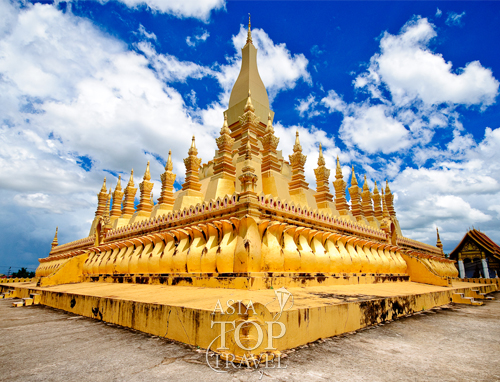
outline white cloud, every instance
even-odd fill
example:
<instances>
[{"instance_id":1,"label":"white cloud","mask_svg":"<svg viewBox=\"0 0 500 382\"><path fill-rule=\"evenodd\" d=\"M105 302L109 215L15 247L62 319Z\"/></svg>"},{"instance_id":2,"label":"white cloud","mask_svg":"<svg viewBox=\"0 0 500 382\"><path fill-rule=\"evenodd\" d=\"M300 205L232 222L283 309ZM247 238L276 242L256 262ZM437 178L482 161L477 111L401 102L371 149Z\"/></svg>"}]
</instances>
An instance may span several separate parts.
<instances>
[{"instance_id":1,"label":"white cloud","mask_svg":"<svg viewBox=\"0 0 500 382\"><path fill-rule=\"evenodd\" d=\"M328 108L330 113L337 111L344 112L346 109L346 105L344 101L342 99L334 90L330 90L327 95L321 101L321 102L324 106Z\"/></svg>"},{"instance_id":2,"label":"white cloud","mask_svg":"<svg viewBox=\"0 0 500 382\"><path fill-rule=\"evenodd\" d=\"M194 78L199 79L214 73L210 69L191 62L187 62L179 61L177 57L169 54L161 54L157 53L153 46L146 42L139 42L137 45L138 49L143 52L156 72L159 77L166 82L180 81L182 82L189 78Z\"/></svg>"},{"instance_id":3,"label":"white cloud","mask_svg":"<svg viewBox=\"0 0 500 382\"><path fill-rule=\"evenodd\" d=\"M470 144L471 137L459 133L463 128L456 108L458 104L469 106L475 105L483 109L495 102L500 84L493 76L491 70L483 67L478 61L469 62L464 68L453 71L451 63L445 61L442 56L429 50L428 43L437 36L433 26L427 19L414 18L403 27L397 36L385 32L380 42L380 52L371 57L369 66L365 72L357 76L353 82L354 88L367 91L369 99L361 102L346 103L335 91L330 90L320 102L330 113L339 112L343 114L343 120L340 129L340 138L350 147L354 146L368 154L380 152L387 154L400 151L415 146L414 157L417 163L422 164L430 158L442 156L441 150L426 147L433 139L435 128L453 128L455 138L449 145L449 149L456 152L460 150L462 145ZM298 105L305 111L311 104L304 102ZM385 94L390 94L389 100Z\"/></svg>"},{"instance_id":4,"label":"white cloud","mask_svg":"<svg viewBox=\"0 0 500 382\"><path fill-rule=\"evenodd\" d=\"M455 12L448 12L448 16L445 22L446 24L450 26L454 25L457 26L462 25L462 19L464 15L465 17L465 12L463 12L460 14L459 14Z\"/></svg>"},{"instance_id":5,"label":"white cloud","mask_svg":"<svg viewBox=\"0 0 500 382\"><path fill-rule=\"evenodd\" d=\"M322 114L323 113L315 108L318 104L318 103L315 99L314 95L310 94L307 99L302 99L298 100L299 102L296 106L295 104L295 108L299 113L300 117L304 117L305 116L310 119L311 118L315 117Z\"/></svg>"},{"instance_id":6,"label":"white cloud","mask_svg":"<svg viewBox=\"0 0 500 382\"><path fill-rule=\"evenodd\" d=\"M217 10L225 8L225 0L184 0L180 1L176 0L117 0L132 8L136 8L145 6L153 10L151 11L171 14L177 17L184 18L195 18L206 21L210 18L210 15L213 10Z\"/></svg>"},{"instance_id":7,"label":"white cloud","mask_svg":"<svg viewBox=\"0 0 500 382\"><path fill-rule=\"evenodd\" d=\"M386 32L380 42L381 53L375 55L371 58L369 70L357 78L355 83L358 88L371 86L376 88L383 83L390 92L394 103L399 106L407 105L420 100L426 105L437 105L442 103L487 106L495 102L495 98L498 94L499 82L494 78L490 69L482 67L479 61L470 62L463 68L453 71L451 62L446 62L442 55L434 53L428 49L428 44L436 35L433 25L424 18L417 18L407 23L398 35L392 35ZM378 93L373 95L379 97Z\"/></svg>"},{"instance_id":8,"label":"white cloud","mask_svg":"<svg viewBox=\"0 0 500 382\"><path fill-rule=\"evenodd\" d=\"M409 132L402 123L392 117L390 110L385 105L374 105L363 104L359 105L352 105L344 116L339 132L342 140L348 145L354 144L362 150L370 154L378 152L389 153L398 151L407 147L411 144Z\"/></svg>"},{"instance_id":9,"label":"white cloud","mask_svg":"<svg viewBox=\"0 0 500 382\"><path fill-rule=\"evenodd\" d=\"M205 42L210 35L206 30L200 35L196 35L192 37L190 36L187 37L186 40L187 45L191 47L194 47L200 43L201 42Z\"/></svg>"},{"instance_id":10,"label":"white cloud","mask_svg":"<svg viewBox=\"0 0 500 382\"><path fill-rule=\"evenodd\" d=\"M139 34L143 36L148 39L156 41L157 40L157 36L152 32L148 32L142 24L140 24L139 29Z\"/></svg>"},{"instance_id":11,"label":"white cloud","mask_svg":"<svg viewBox=\"0 0 500 382\"><path fill-rule=\"evenodd\" d=\"M435 16L439 18L440 17L442 16L442 12L438 7L435 14Z\"/></svg>"},{"instance_id":12,"label":"white cloud","mask_svg":"<svg viewBox=\"0 0 500 382\"><path fill-rule=\"evenodd\" d=\"M186 155L192 135L196 132L200 142L211 136L212 131L203 128L190 117L181 95L174 89L165 85L157 76L167 81L184 80L189 76L195 77L205 75L203 68L191 63L183 63L170 56L155 55L148 44L143 43L145 54L158 68L157 74L148 67L149 62L144 56L127 50L124 44L102 33L86 20L60 12L50 5L34 4L21 10L12 5L6 6L9 15L10 33L1 35L0 48L4 54L0 58L0 72L3 80L0 84L0 110L3 120L0 126L2 143L0 150L0 183L4 190L9 189L32 195L49 195L48 199L37 196L44 206L53 203L54 209L61 208L54 195L93 195L99 188L105 168L123 174L126 180L132 166L136 169L136 184L140 181L147 159L152 159L151 170L154 179L158 179L164 165L155 160L155 155L165 158L170 148L173 152L175 169L181 182L184 177L184 166L182 160ZM210 138L207 144L199 146L200 156L206 160L213 156L215 145ZM93 163L89 172L81 164L82 158ZM108 175L109 185L114 185L117 181ZM21 205L22 195L13 200Z\"/></svg>"},{"instance_id":13,"label":"white cloud","mask_svg":"<svg viewBox=\"0 0 500 382\"><path fill-rule=\"evenodd\" d=\"M440 230L452 243L460 240L466 230L473 225L486 232L495 240L499 239L497 229L500 223L500 216L496 207L500 204L500 161L494 153L500 151L500 127L494 130L487 128L484 139L476 145L470 136L460 137L456 134L453 141L461 139L464 145L457 150L456 142L434 155L435 163L429 168L412 168L408 167L398 174L391 185L391 189L398 194L396 209L403 230L411 231L412 237L434 243L436 238L432 226L439 226ZM445 242L445 247L449 251L454 247Z\"/></svg>"}]
</instances>

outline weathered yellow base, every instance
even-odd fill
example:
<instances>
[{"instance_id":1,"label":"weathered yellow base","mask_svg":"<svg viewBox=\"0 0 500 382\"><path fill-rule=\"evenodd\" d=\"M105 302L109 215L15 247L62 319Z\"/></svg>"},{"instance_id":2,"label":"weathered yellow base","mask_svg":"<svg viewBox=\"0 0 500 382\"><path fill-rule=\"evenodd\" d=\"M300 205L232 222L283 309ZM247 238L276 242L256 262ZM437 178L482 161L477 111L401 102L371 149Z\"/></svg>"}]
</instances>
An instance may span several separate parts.
<instances>
[{"instance_id":1,"label":"weathered yellow base","mask_svg":"<svg viewBox=\"0 0 500 382\"><path fill-rule=\"evenodd\" d=\"M41 304L168 338L207 349L220 334L220 326L211 322L232 320L218 311L213 314L219 300L225 312L228 306L242 300L245 305L251 300L257 309L256 320L276 317L280 310L273 289L261 290L247 290L156 285L124 284L88 282L45 287L38 287L34 284L0 285L1 292L14 288L13 296L21 298L35 294L40 295ZM450 303L460 292L467 296L478 293L489 293L498 289L496 284L475 284L456 281L451 288L409 282L390 283L324 286L287 289L293 295L294 305L275 319L286 326L286 335L273 341L273 345L278 351L293 348L315 340L348 332L423 310Z\"/></svg>"},{"instance_id":2,"label":"weathered yellow base","mask_svg":"<svg viewBox=\"0 0 500 382\"><path fill-rule=\"evenodd\" d=\"M142 284L176 286L189 286L211 288L219 288L253 290L277 289L281 287L289 288L319 286L350 285L402 282L410 282L410 277L405 274L338 273L273 273L256 272L243 274L185 273L170 274L114 275L86 276L83 281L102 282L128 284L133 283Z\"/></svg>"}]
</instances>

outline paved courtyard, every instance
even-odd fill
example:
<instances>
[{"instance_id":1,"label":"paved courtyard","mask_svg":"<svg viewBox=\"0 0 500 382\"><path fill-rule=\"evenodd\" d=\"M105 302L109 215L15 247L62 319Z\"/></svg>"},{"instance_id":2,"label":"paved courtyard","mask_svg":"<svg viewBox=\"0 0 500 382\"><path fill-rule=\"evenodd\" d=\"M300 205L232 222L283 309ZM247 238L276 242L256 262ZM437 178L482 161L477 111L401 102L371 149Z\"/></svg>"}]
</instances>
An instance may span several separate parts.
<instances>
[{"instance_id":1,"label":"paved courtyard","mask_svg":"<svg viewBox=\"0 0 500 382\"><path fill-rule=\"evenodd\" d=\"M500 293L494 293L497 299L479 307L455 305L429 311L372 328L307 345L288 353L281 363L282 369L227 368L228 373L216 373L206 365L205 352L172 341L41 306L11 308L11 300L0 300L0 381L214 381L256 381L260 380L279 381L490 381L500 380Z\"/></svg>"}]
</instances>

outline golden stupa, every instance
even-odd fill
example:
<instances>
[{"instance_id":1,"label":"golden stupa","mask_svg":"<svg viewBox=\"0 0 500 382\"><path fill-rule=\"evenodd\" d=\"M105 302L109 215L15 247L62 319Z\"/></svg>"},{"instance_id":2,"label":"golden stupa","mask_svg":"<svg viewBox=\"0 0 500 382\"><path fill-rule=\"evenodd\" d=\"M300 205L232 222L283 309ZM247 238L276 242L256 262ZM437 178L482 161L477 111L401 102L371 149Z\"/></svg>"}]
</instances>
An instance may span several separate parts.
<instances>
[{"instance_id":1,"label":"golden stupa","mask_svg":"<svg viewBox=\"0 0 500 382\"><path fill-rule=\"evenodd\" d=\"M353 169L349 188L350 204L346 201L346 187L338 158L333 184L335 196L330 192L330 170L326 168L321 145L317 156L316 190L309 187L304 175L305 156L297 132L292 155L285 159L278 149L279 138L275 136L267 92L257 69L257 50L253 44L249 23L247 42L242 51L241 71L232 91L219 136L216 140L218 149L210 162L201 165L194 136L185 160L186 174L182 189L174 193L175 178L170 153L161 180L161 194L156 204L152 200L152 181L148 163L139 190L140 203L133 207L137 191L132 172L124 190L119 177L114 191L108 190L105 178L98 196L98 205L88 237L59 246L56 235L49 256L42 259L36 273L39 288L58 288L66 297L45 297L49 305L91 316L105 306L101 319L208 348L214 333L209 324L215 301L238 292L255 303L274 290L286 287L296 296L304 295L301 303L281 318L294 333L277 341L279 349L286 349L319 338L333 335L421 309L448 303L454 291L452 281L458 273L453 261L445 258L442 248L412 240L403 236L396 214L389 184L370 190L365 175L362 188ZM383 284L387 301L373 316L361 302L340 325L323 326L324 320L336 321L346 313L315 298L320 288L370 286L370 292L355 292L376 295L375 288ZM156 305L157 322L170 322L172 307L176 307L181 327L172 321L166 335L159 323L151 323L154 315L132 306L155 292L160 297L149 302ZM136 300L128 295L115 301L115 297L132 287L146 288ZM273 306L262 307L257 316L264 317ZM77 296L91 296L79 308ZM301 319L304 308L309 313Z\"/></svg>"}]
</instances>

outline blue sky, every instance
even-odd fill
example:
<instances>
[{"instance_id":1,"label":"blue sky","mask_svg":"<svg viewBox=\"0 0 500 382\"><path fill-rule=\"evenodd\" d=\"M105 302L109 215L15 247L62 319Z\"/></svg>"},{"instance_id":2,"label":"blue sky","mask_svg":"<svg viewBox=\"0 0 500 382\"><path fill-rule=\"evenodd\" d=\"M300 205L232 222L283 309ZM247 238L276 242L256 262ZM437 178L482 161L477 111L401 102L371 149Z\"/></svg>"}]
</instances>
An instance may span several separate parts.
<instances>
[{"instance_id":1,"label":"blue sky","mask_svg":"<svg viewBox=\"0 0 500 382\"><path fill-rule=\"evenodd\" d=\"M366 173L370 185L389 179L396 199L395 208L405 236L435 245L435 227L439 227L446 252L452 250L470 226L478 228L500 243L500 140L498 95L500 72L500 5L496 2L398 2L289 1L256 2L212 0L194 1L129 0L93 2L87 1L30 3L1 1L0 6L0 205L0 232L1 238L0 273L22 266L37 267L37 259L48 255L55 227L59 225L59 241L66 242L87 236L104 175L113 189L120 173L126 182L133 167L137 185L150 159L155 199L159 196L159 179L168 151L172 150L178 185L185 179L183 161L194 133L203 162L211 161L230 91L239 71L240 50L246 40L245 27L251 12L254 43L259 50L258 64L275 112L275 127L284 155L291 153L296 128L308 159L306 164L307 180L315 188L313 169L316 165L318 142L323 144L328 167L334 168L334 158L339 155L346 178L353 164L359 179Z\"/></svg>"}]
</instances>

